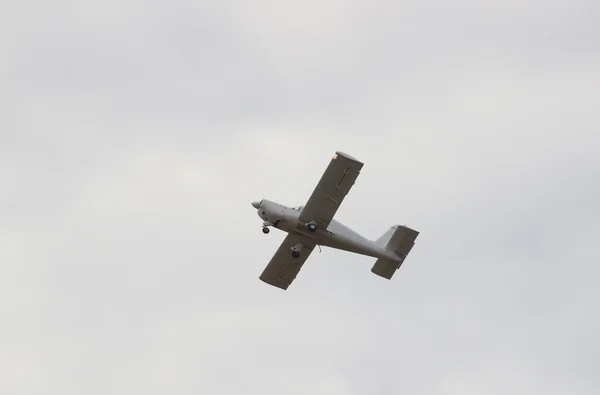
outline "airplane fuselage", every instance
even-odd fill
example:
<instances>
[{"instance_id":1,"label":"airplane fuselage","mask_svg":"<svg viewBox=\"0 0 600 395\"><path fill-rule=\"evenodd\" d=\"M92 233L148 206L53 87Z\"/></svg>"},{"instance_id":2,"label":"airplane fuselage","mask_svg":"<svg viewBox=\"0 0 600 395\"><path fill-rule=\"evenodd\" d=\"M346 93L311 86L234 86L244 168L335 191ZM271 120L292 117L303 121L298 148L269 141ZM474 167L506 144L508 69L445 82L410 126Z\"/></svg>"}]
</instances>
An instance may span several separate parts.
<instances>
[{"instance_id":1,"label":"airplane fuselage","mask_svg":"<svg viewBox=\"0 0 600 395\"><path fill-rule=\"evenodd\" d=\"M399 260L398 256L385 248L366 238L334 219L328 225L326 229L318 228L312 233L305 224L298 220L303 207L292 208L269 200L263 199L262 201L253 203L259 217L264 220L263 225L267 230L264 232L268 234L268 227L274 227L291 234L293 233L301 235L307 243L333 248L346 251L377 258L385 258L395 261Z\"/></svg>"}]
</instances>

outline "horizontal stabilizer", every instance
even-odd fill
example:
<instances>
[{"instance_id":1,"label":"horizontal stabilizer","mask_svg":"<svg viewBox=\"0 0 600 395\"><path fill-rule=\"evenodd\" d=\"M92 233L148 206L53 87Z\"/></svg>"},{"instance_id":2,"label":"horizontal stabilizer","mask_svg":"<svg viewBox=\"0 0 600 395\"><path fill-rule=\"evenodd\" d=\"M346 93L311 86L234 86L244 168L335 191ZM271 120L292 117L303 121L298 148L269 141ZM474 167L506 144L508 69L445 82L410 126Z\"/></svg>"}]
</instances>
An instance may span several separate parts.
<instances>
[{"instance_id":1,"label":"horizontal stabilizer","mask_svg":"<svg viewBox=\"0 0 600 395\"><path fill-rule=\"evenodd\" d=\"M398 259L394 259L378 258L371 270L374 274L390 280L394 274L400 267L413 247L419 232L404 226L393 226L375 242L383 247L384 243L387 250L394 252Z\"/></svg>"}]
</instances>

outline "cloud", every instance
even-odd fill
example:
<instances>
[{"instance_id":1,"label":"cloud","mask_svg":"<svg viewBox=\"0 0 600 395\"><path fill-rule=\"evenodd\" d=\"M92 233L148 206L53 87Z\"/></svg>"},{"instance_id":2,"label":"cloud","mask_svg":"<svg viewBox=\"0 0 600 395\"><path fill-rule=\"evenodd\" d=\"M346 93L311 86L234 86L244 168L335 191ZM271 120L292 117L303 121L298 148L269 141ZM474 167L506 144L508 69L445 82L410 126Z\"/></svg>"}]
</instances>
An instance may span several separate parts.
<instances>
[{"instance_id":1,"label":"cloud","mask_svg":"<svg viewBox=\"0 0 600 395\"><path fill-rule=\"evenodd\" d=\"M0 263L0 370L0 392L13 394L62 393L324 393L506 393L593 394L600 384L591 368L597 365L599 321L595 313L598 227L598 126L599 56L594 22L599 10L595 3L531 1L492 5L475 2L307 2L296 4L266 1L201 4L190 2L66 2L50 7L39 1L13 3L0 16L0 43L4 60L0 66ZM313 254L287 293L265 285L257 278L285 235L276 231L265 237L250 202L264 197L294 206L305 203L334 150L346 151L366 164L337 218L372 239L394 224L407 224L422 232L409 259L391 282L370 274L372 259L328 249Z\"/></svg>"}]
</instances>

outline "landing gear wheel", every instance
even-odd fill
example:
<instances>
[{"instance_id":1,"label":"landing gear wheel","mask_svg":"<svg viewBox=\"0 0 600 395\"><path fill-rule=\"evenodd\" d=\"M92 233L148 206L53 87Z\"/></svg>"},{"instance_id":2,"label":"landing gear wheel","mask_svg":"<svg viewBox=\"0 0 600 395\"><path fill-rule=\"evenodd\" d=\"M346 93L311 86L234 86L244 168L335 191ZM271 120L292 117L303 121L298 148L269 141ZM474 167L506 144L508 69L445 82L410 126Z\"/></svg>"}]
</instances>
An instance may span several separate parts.
<instances>
[{"instance_id":1,"label":"landing gear wheel","mask_svg":"<svg viewBox=\"0 0 600 395\"><path fill-rule=\"evenodd\" d=\"M315 232L316 230L316 225L312 224L308 224L307 227L310 232Z\"/></svg>"},{"instance_id":2,"label":"landing gear wheel","mask_svg":"<svg viewBox=\"0 0 600 395\"><path fill-rule=\"evenodd\" d=\"M300 257L300 252L296 251L292 251L292 256L295 260L296 259Z\"/></svg>"},{"instance_id":3,"label":"landing gear wheel","mask_svg":"<svg viewBox=\"0 0 600 395\"><path fill-rule=\"evenodd\" d=\"M268 234L270 231L271 230L267 227L263 227L262 230L262 231L264 234Z\"/></svg>"}]
</instances>

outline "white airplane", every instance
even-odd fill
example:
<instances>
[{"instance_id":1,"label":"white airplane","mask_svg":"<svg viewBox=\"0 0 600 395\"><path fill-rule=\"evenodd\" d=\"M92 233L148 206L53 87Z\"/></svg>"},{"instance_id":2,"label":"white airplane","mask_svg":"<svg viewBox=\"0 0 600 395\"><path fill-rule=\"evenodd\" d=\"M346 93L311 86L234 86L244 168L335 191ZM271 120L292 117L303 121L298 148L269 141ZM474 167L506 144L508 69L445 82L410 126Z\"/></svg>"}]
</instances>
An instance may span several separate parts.
<instances>
[{"instance_id":1,"label":"white airplane","mask_svg":"<svg viewBox=\"0 0 600 395\"><path fill-rule=\"evenodd\" d=\"M257 209L258 216L263 220L263 233L268 234L271 226L288 233L284 240L260 276L260 280L275 287L286 290L294 280L301 268L316 246L325 246L377 258L370 272L390 280L406 258L414 244L419 232L404 226L397 225L392 227L376 240L372 241L360 235L333 218L343 200L350 190L363 167L363 163L348 155L338 151L333 157L305 206L292 208L264 199L259 202L252 202L252 206Z\"/></svg>"}]
</instances>

